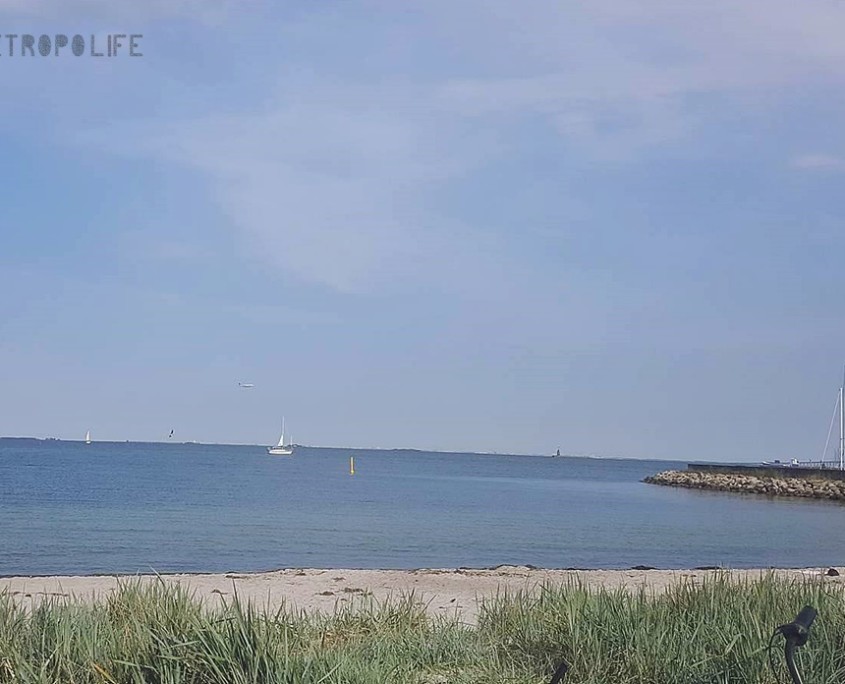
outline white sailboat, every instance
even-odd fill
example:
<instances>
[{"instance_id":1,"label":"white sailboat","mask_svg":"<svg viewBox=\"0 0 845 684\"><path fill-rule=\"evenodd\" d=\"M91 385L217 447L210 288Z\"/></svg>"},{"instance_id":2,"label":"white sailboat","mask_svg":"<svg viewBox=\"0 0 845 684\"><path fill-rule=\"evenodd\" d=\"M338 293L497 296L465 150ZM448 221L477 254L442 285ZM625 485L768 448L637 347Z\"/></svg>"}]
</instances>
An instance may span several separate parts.
<instances>
[{"instance_id":1,"label":"white sailboat","mask_svg":"<svg viewBox=\"0 0 845 684\"><path fill-rule=\"evenodd\" d=\"M268 447L267 452L271 455L281 455L286 456L293 455L293 444L285 445L284 438L284 417L282 423L282 433L276 446Z\"/></svg>"},{"instance_id":2,"label":"white sailboat","mask_svg":"<svg viewBox=\"0 0 845 684\"><path fill-rule=\"evenodd\" d=\"M90 431L89 429L86 433L85 442L87 444L91 444L91 440Z\"/></svg>"}]
</instances>

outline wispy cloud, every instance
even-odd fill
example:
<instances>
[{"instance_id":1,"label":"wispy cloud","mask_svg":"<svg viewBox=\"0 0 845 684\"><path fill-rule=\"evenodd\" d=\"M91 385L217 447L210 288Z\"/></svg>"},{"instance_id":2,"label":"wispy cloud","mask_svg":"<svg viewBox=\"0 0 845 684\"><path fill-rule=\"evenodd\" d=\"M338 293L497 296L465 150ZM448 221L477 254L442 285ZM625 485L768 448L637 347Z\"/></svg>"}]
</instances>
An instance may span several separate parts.
<instances>
[{"instance_id":1,"label":"wispy cloud","mask_svg":"<svg viewBox=\"0 0 845 684\"><path fill-rule=\"evenodd\" d=\"M431 279L433 273L449 276L459 268L471 271L491 253L483 235L425 207L430 190L470 172L501 150L499 144L456 124L430 108L412 109L420 94L413 89L381 89L377 87L332 85L306 77L297 84L292 76L284 101L264 105L266 112L201 118L164 124L141 122L120 124L84 134L80 141L121 153L174 163L200 172L209 183L209 192L235 229L247 239L247 249L259 258L302 280L327 284L342 291L361 291L391 283L395 287Z\"/></svg>"},{"instance_id":2,"label":"wispy cloud","mask_svg":"<svg viewBox=\"0 0 845 684\"><path fill-rule=\"evenodd\" d=\"M606 157L630 159L643 149L683 140L707 125L709 112L724 98L739 98L747 112L762 112L794 97L794 87L845 83L840 67L845 51L839 28L845 24L845 6L824 1L798 4L783 1L734 3L723 0L702 4L673 5L657 0L622 3L606 0L575 6L530 0L517 6L504 2L460 3L454 36L472 22L478 36L463 50L493 66L482 73L450 80L443 92L461 112L471 115L533 113L555 122L558 131L588 152ZM432 22L443 32L447 14L442 4L428 10Z\"/></svg>"},{"instance_id":3,"label":"wispy cloud","mask_svg":"<svg viewBox=\"0 0 845 684\"><path fill-rule=\"evenodd\" d=\"M629 6L605 0L579 6L530 0L517 6L508 2L467 0L461 3L413 2L420 28L400 27L409 41L436 40L455 60L424 67L415 78L406 78L395 56L396 21L361 27L351 43L342 19L359 20L362 11L385 7L377 1L339 7L328 22L322 14L299 15L290 40L326 44L328 32L337 42L322 69L296 67L301 58L295 53L279 53L261 63L267 86L234 108L229 102L196 115L168 121L157 118L102 127L85 139L100 146L189 168L206 180L212 197L253 256L295 277L346 291L367 291L385 285L453 278L458 263L471 283L474 273L489 273L508 252L481 226L472 226L447 212L436 198L450 186L482 173L516 150L539 126L555 133L577 160L635 164L642 152L692 140L726 102L739 98L745 110L765 115L766 108L791 96L795 83L841 83L840 65L845 49L833 26L843 24L845 9L825 2L797 5L781 0L737 4L722 0L702 6L670 5L654 0L641 0ZM835 168L832 160L812 155L796 165ZM348 60L358 65L351 80L331 76ZM183 9L207 4L185 0Z\"/></svg>"},{"instance_id":4,"label":"wispy cloud","mask_svg":"<svg viewBox=\"0 0 845 684\"><path fill-rule=\"evenodd\" d=\"M792 164L795 168L813 170L845 171L845 158L826 154L807 154L793 158Z\"/></svg>"},{"instance_id":5,"label":"wispy cloud","mask_svg":"<svg viewBox=\"0 0 845 684\"><path fill-rule=\"evenodd\" d=\"M102 20L143 20L186 16L198 21L217 20L223 17L233 5L232 0L146 0L140 3L132 0L0 0L0 15L17 19L36 18L46 20L84 19L85 21Z\"/></svg>"}]
</instances>

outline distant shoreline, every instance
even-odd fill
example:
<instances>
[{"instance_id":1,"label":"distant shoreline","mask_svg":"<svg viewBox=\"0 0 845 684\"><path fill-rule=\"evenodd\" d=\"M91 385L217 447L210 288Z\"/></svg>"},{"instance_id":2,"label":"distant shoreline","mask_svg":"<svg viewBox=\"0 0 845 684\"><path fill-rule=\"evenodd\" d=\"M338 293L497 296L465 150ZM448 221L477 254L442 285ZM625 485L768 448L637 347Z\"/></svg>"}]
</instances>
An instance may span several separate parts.
<instances>
[{"instance_id":1,"label":"distant shoreline","mask_svg":"<svg viewBox=\"0 0 845 684\"><path fill-rule=\"evenodd\" d=\"M319 450L330 450L358 452L416 453L423 454L524 457L530 458L575 459L663 462L683 462L684 459L654 458L592 454L562 454L558 456L553 453L520 453L426 449L411 447L375 447L314 445L296 444L301 448ZM122 444L231 447L245 447L266 448L269 444L247 443L225 443L175 440L95 440L91 444ZM85 443L84 438L67 439L63 438L20 436L0 436L0 442L9 441L53 442L75 444Z\"/></svg>"},{"instance_id":2,"label":"distant shoreline","mask_svg":"<svg viewBox=\"0 0 845 684\"><path fill-rule=\"evenodd\" d=\"M356 452L364 451L416 453L427 454L458 455L492 455L538 457L546 457L557 458L554 454L540 454L472 451L459 451L426 449L407 447L367 447L314 445L296 444L297 447L319 450L332 450ZM231 447L254 447L265 448L267 444L249 443L227 443L173 440L92 440L92 444L113 444L186 445ZM0 441L16 441L55 442L76 444L85 442L85 438L64 439L66 438L21 436L2 436ZM558 458L616 458L591 455L575 455L563 454ZM631 458L622 460L644 460Z\"/></svg>"}]
</instances>

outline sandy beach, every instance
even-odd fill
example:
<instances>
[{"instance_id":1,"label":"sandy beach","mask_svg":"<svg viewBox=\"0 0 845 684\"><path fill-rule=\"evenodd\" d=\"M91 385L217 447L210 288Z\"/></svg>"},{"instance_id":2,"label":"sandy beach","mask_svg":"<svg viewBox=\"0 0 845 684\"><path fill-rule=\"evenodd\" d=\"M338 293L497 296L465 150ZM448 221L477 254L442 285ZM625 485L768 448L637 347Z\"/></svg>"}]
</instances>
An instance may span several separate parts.
<instances>
[{"instance_id":1,"label":"sandy beach","mask_svg":"<svg viewBox=\"0 0 845 684\"><path fill-rule=\"evenodd\" d=\"M459 615L464 622L474 624L481 601L504 591L526 590L533 591L542 583L561 583L578 580L591 587L635 589L644 586L657 592L681 581L701 582L718 573L728 573L732 579L753 579L771 571L784 578L802 579L813 577L836 583L845 582L845 567L834 568L840 575L827 576L829 568L759 570L552 570L515 566L503 566L493 569L428 569L406 570L308 569L288 569L259 573L191 574L115 576L0 577L0 592L8 591L17 601L38 602L46 597L91 600L105 597L123 582L132 581L149 582L162 581L187 587L196 597L212 606L233 597L236 593L241 600L249 600L262 607L277 608L283 604L309 612L331 612L339 605L353 605L364 597L382 600L410 593L421 600L431 615Z\"/></svg>"}]
</instances>

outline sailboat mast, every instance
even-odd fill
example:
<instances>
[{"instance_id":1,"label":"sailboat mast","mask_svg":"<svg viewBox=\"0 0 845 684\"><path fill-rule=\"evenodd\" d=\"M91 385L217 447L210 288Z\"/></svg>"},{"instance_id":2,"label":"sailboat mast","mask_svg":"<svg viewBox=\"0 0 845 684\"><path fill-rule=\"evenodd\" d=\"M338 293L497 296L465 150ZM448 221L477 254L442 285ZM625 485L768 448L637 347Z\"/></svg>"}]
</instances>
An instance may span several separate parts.
<instances>
[{"instance_id":1,"label":"sailboat mast","mask_svg":"<svg viewBox=\"0 0 845 684\"><path fill-rule=\"evenodd\" d=\"M843 384L840 388L839 395L840 417L840 437L839 462L840 470L845 470L845 405L843 405L843 391L845 391L845 373L843 376Z\"/></svg>"}]
</instances>

